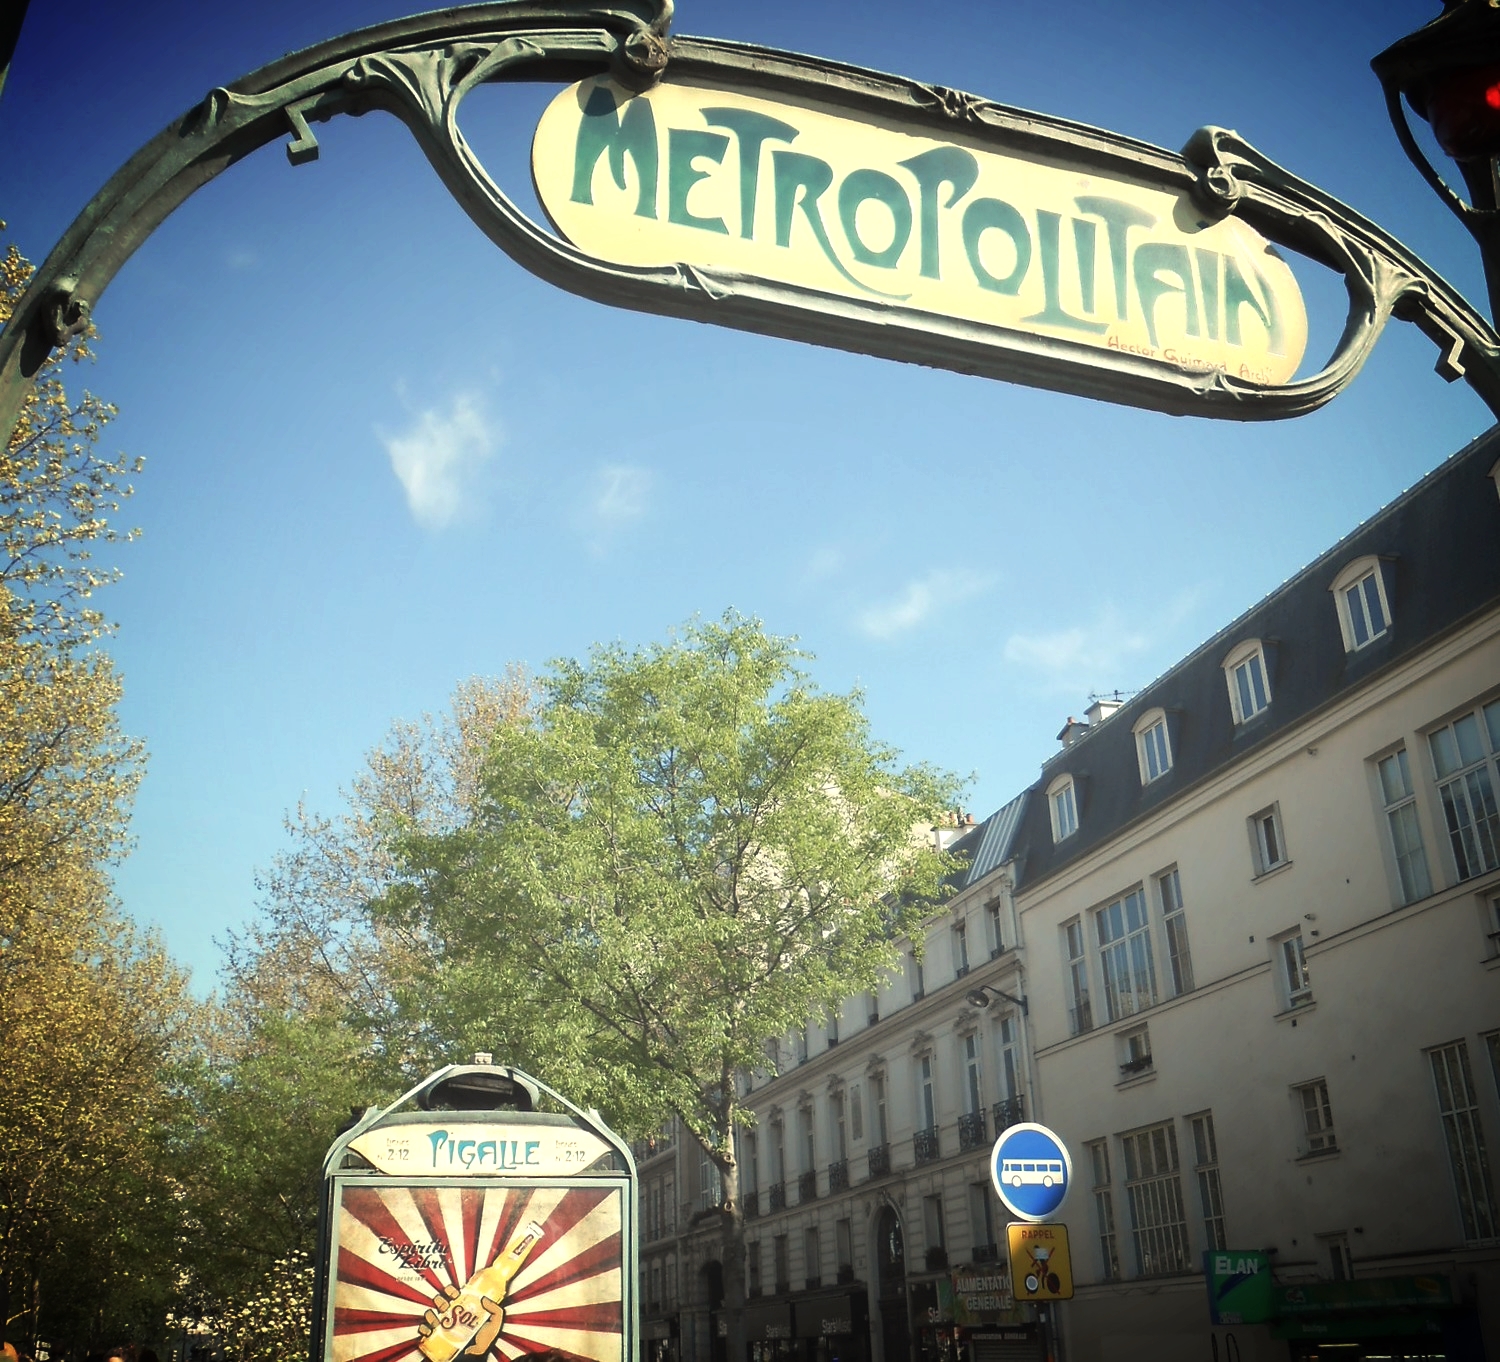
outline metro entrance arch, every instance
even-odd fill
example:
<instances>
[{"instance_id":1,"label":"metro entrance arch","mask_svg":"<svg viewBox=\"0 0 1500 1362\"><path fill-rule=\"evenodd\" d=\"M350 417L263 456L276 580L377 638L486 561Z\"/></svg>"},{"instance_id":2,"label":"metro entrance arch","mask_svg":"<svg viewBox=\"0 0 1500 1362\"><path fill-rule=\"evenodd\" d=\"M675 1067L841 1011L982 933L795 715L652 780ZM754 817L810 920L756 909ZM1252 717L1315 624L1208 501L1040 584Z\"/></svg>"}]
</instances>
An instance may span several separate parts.
<instances>
[{"instance_id":1,"label":"metro entrance arch","mask_svg":"<svg viewBox=\"0 0 1500 1362\"><path fill-rule=\"evenodd\" d=\"M92 200L45 261L0 339L0 420L13 427L27 388L49 353L82 329L121 264L182 201L238 160L282 138L293 165L317 157L316 123L381 108L404 121L450 192L497 245L542 279L600 301L1170 412L1244 420L1295 417L1325 404L1353 380L1390 316L1412 321L1439 346L1438 373L1467 383L1500 411L1500 336L1452 289L1377 225L1266 159L1231 131L1201 128L1180 156L1120 135L1010 108L949 89L763 48L670 35L672 0L633 0L608 8L567 1L477 5L376 25L286 57L211 93L139 151ZM585 81L544 116L536 141L538 188L561 236L530 220L492 180L457 128L457 107L478 85L513 80ZM1295 377L1300 301L1280 278L1279 244L1341 273L1350 307L1338 346L1317 373ZM602 206L610 180L634 205L607 223L581 211ZM549 184L570 151L572 179ZM1087 190L1065 192L1058 171ZM1259 349L1237 356L1250 331ZM737 221L715 207L736 203Z\"/></svg>"}]
</instances>

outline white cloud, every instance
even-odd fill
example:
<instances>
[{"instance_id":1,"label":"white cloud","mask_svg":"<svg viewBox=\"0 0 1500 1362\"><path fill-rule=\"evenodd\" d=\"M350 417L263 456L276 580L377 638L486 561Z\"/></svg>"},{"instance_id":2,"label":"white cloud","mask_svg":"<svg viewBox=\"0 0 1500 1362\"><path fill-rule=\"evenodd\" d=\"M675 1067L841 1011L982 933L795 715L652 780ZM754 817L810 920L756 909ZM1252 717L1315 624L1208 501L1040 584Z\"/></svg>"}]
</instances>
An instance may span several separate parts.
<instances>
[{"instance_id":1,"label":"white cloud","mask_svg":"<svg viewBox=\"0 0 1500 1362\"><path fill-rule=\"evenodd\" d=\"M989 590L993 579L961 570L935 569L910 582L892 599L869 607L859 613L857 622L862 631L876 639L889 639L918 627L939 611Z\"/></svg>"},{"instance_id":2,"label":"white cloud","mask_svg":"<svg viewBox=\"0 0 1500 1362\"><path fill-rule=\"evenodd\" d=\"M475 505L480 489L479 476L501 443L499 426L491 419L479 394L463 392L454 395L446 411L432 408L419 412L408 430L394 435L377 432L404 490L410 511L419 524L432 531L446 527Z\"/></svg>"},{"instance_id":3,"label":"white cloud","mask_svg":"<svg viewBox=\"0 0 1500 1362\"><path fill-rule=\"evenodd\" d=\"M593 491L589 507L589 517L598 528L615 528L641 516L647 511L647 497L652 481L650 472L643 468L625 465L605 465L595 472Z\"/></svg>"},{"instance_id":4,"label":"white cloud","mask_svg":"<svg viewBox=\"0 0 1500 1362\"><path fill-rule=\"evenodd\" d=\"M1201 594L1197 591L1184 591L1153 615L1148 628L1124 620L1112 605L1105 605L1088 624L1070 626L1048 633L1010 635L1003 648L1004 660L1034 674L1044 691L1078 695L1137 687L1149 678L1139 676L1141 669L1152 665L1151 653L1169 640L1170 634L1194 611Z\"/></svg>"}]
</instances>

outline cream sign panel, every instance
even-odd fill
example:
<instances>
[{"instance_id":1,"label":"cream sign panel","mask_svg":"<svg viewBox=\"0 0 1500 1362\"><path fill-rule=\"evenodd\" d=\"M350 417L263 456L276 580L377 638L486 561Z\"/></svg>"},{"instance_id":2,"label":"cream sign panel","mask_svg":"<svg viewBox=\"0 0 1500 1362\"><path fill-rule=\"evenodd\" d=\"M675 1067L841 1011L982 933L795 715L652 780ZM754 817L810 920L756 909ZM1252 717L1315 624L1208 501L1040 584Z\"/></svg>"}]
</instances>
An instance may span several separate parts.
<instances>
[{"instance_id":1,"label":"cream sign panel","mask_svg":"<svg viewBox=\"0 0 1500 1362\"><path fill-rule=\"evenodd\" d=\"M530 1125L457 1122L376 1127L356 1137L348 1146L382 1172L445 1176L488 1174L507 1176L551 1176L581 1173L610 1151L610 1146L595 1134L580 1129Z\"/></svg>"},{"instance_id":2,"label":"cream sign panel","mask_svg":"<svg viewBox=\"0 0 1500 1362\"><path fill-rule=\"evenodd\" d=\"M1305 307L1292 271L1264 238L1234 217L1209 223L1187 196L988 149L977 139L936 140L880 121L862 122L800 103L774 102L696 85L664 83L639 96L598 77L568 88L549 105L534 135L533 172L540 201L560 234L583 251L615 264L657 266L678 263L861 299L880 301L1143 357L1193 372L1216 370L1261 384L1285 384L1297 370L1308 337Z\"/></svg>"}]
</instances>

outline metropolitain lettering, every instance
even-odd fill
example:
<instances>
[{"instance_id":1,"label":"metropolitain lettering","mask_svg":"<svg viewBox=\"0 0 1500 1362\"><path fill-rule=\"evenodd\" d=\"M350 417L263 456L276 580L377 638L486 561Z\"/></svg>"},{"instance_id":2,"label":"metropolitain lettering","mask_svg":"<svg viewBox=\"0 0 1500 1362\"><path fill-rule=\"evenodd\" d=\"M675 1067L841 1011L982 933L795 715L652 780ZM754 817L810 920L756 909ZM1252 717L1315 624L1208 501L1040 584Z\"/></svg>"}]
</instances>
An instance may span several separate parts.
<instances>
[{"instance_id":1,"label":"metropolitain lettering","mask_svg":"<svg viewBox=\"0 0 1500 1362\"><path fill-rule=\"evenodd\" d=\"M1272 248L1248 228L1196 220L1184 197L1112 182L954 144L923 145L920 138L795 106L743 107L726 94L682 85L634 98L604 81L592 81L556 103L569 117L550 154L568 162L550 199L537 163L538 186L553 218L587 234L590 215L637 221L630 259L646 259L661 232L686 232L706 243L698 255L670 236L677 259L801 281L808 268L831 270L850 293L946 312L933 286L961 299L955 312L1161 362L1191 373L1222 373L1266 383L1286 381L1300 360L1306 324L1295 282ZM857 135L842 142L829 128L851 126Z\"/></svg>"}]
</instances>

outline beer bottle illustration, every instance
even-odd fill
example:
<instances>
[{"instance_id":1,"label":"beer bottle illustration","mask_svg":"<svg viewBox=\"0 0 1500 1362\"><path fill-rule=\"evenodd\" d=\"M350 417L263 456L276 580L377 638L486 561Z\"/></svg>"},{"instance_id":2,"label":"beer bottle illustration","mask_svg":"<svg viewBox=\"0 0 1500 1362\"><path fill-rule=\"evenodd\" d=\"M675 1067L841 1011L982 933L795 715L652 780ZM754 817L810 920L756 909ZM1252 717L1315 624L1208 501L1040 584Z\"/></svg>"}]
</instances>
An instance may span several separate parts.
<instances>
[{"instance_id":1,"label":"beer bottle illustration","mask_svg":"<svg viewBox=\"0 0 1500 1362\"><path fill-rule=\"evenodd\" d=\"M418 1348L430 1362L449 1362L466 1348L489 1316L482 1303L485 1298L503 1305L510 1283L544 1234L542 1226L535 1221L527 1221L512 1237L502 1252L488 1265L473 1274L455 1299L444 1308L438 1308L436 1322L430 1335L420 1339Z\"/></svg>"}]
</instances>

